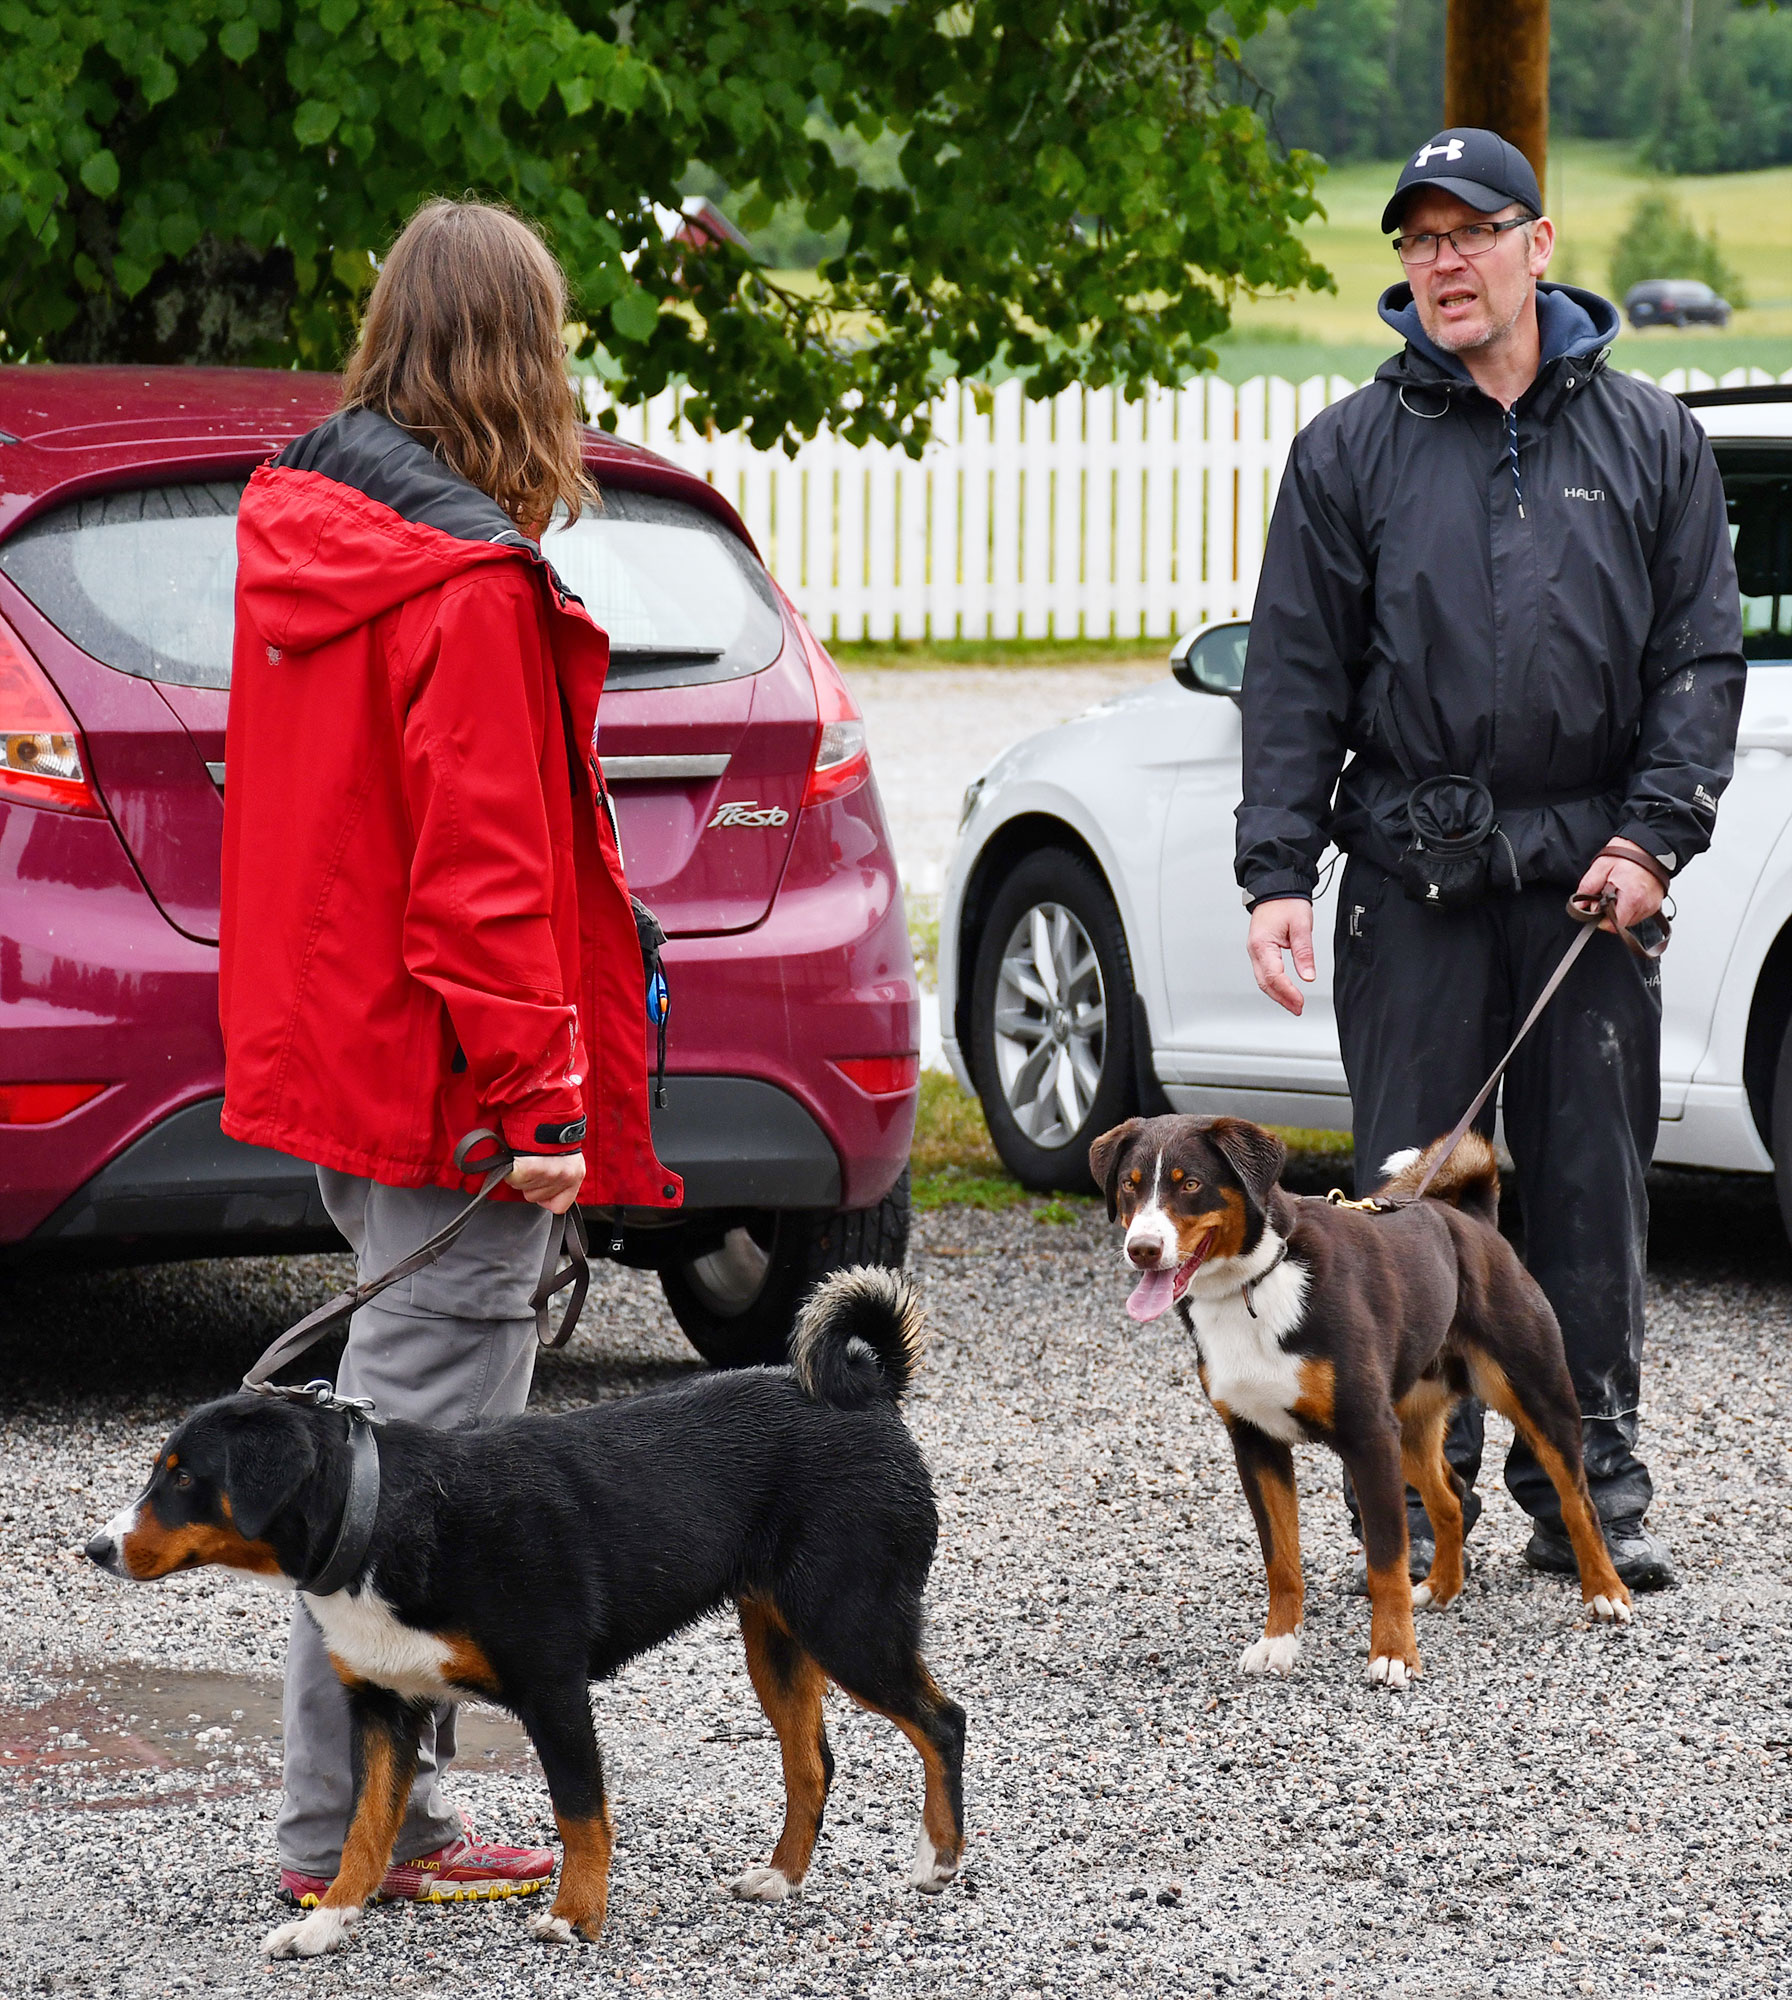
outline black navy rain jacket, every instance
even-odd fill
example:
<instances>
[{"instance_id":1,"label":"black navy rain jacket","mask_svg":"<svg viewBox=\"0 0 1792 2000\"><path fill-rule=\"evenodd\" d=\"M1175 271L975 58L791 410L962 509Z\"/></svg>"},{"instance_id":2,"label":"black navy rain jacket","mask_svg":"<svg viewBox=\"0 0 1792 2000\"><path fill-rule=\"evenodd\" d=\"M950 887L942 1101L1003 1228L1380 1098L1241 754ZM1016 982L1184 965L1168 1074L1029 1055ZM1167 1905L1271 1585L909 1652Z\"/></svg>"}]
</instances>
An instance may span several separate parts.
<instances>
[{"instance_id":1,"label":"black navy rain jacket","mask_svg":"<svg viewBox=\"0 0 1792 2000\"><path fill-rule=\"evenodd\" d=\"M1247 902L1311 894L1327 840L1392 870L1409 838L1404 803L1417 780L1451 772L1488 785L1518 880L1573 886L1608 838L1622 834L1677 870L1708 846L1718 800L1730 775L1744 681L1738 589L1721 483L1703 428L1677 398L1606 366L1619 315L1605 299L1561 285L1538 285L1542 361L1537 378L1509 414L1478 389L1462 364L1427 340L1406 283L1383 295L1381 316L1408 341L1364 389L1322 412L1296 436L1274 511L1251 626L1243 693L1243 800L1238 812L1237 874Z\"/></svg>"}]
</instances>

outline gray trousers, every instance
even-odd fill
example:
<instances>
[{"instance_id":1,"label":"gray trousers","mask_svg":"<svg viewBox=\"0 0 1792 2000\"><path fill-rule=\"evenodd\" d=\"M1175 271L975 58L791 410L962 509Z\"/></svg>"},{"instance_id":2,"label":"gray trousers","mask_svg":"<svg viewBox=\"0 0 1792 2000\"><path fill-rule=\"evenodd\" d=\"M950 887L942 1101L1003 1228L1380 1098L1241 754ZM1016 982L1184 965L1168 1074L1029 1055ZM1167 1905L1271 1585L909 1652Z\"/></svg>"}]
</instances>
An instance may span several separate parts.
<instances>
[{"instance_id":1,"label":"gray trousers","mask_svg":"<svg viewBox=\"0 0 1792 2000\"><path fill-rule=\"evenodd\" d=\"M552 1217L533 1204L488 1202L436 1264L401 1282L355 1314L337 1380L341 1394L371 1397L379 1414L450 1430L479 1417L520 1413L528 1400L537 1342L534 1317L527 1303L538 1279ZM284 1691L283 1798L276 1834L281 1867L326 1878L335 1876L352 1807L350 1720L346 1694L328 1658L320 1630L299 1598L292 1621ZM397 1189L321 1167L318 1176L324 1205L354 1252L362 1281L387 1270L450 1220L468 1197L448 1188ZM455 1751L454 1706L444 1703L423 1730L419 1771L393 1853L396 1861L416 1859L458 1837L462 1823L439 1783Z\"/></svg>"}]
</instances>

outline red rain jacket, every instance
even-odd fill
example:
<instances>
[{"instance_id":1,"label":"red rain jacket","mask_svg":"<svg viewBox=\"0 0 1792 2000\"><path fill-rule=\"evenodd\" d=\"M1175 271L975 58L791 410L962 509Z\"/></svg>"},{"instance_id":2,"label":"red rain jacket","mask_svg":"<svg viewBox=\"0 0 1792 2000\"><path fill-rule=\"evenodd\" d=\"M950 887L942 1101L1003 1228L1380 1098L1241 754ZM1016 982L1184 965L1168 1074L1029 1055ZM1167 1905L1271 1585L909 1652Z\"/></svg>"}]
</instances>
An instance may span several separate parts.
<instances>
[{"instance_id":1,"label":"red rain jacket","mask_svg":"<svg viewBox=\"0 0 1792 2000\"><path fill-rule=\"evenodd\" d=\"M227 1062L223 1129L233 1137L391 1185L464 1185L450 1155L469 1128L494 1125L517 1153L584 1152L584 1203L677 1206L682 1186L654 1157L646 1104L646 1010L637 931L593 747L609 643L499 507L385 417L342 412L256 470L242 499L225 799L220 1003Z\"/></svg>"}]
</instances>

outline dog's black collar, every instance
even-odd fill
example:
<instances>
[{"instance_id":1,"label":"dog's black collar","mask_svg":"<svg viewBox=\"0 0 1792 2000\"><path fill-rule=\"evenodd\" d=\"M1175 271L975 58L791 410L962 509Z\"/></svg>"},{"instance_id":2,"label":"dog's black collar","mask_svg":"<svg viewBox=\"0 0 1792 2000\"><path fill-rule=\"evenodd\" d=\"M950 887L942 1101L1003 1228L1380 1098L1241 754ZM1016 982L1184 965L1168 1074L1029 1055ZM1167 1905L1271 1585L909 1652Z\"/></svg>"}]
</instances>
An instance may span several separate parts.
<instances>
[{"instance_id":1,"label":"dog's black collar","mask_svg":"<svg viewBox=\"0 0 1792 2000\"><path fill-rule=\"evenodd\" d=\"M373 1421L352 1405L339 1403L348 1413L351 1456L349 1487L335 1541L321 1568L310 1579L301 1581L299 1587L309 1595L322 1596L334 1593L358 1575L371 1542L379 1502L381 1481L379 1456Z\"/></svg>"},{"instance_id":2,"label":"dog's black collar","mask_svg":"<svg viewBox=\"0 0 1792 2000\"><path fill-rule=\"evenodd\" d=\"M1287 1240L1283 1240L1276 1255L1268 1266L1242 1285L1242 1296L1247 1312L1253 1319L1257 1318L1252 1299L1252 1293L1289 1255Z\"/></svg>"}]
</instances>

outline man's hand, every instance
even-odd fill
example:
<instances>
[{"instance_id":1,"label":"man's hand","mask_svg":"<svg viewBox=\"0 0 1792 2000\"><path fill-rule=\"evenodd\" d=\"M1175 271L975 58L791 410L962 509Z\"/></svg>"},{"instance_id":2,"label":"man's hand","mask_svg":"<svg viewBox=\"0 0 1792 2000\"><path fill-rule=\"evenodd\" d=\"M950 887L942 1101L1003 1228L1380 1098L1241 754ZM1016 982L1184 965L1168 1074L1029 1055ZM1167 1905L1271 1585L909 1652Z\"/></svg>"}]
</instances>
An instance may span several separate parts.
<instances>
[{"instance_id":1,"label":"man's hand","mask_svg":"<svg viewBox=\"0 0 1792 2000\"><path fill-rule=\"evenodd\" d=\"M1296 1017L1303 1012L1303 996L1286 974L1282 952L1291 951L1295 970L1303 981L1311 983L1316 976L1312 939L1313 930L1312 905L1302 898L1279 898L1259 903L1251 913L1247 947L1255 979L1261 991Z\"/></svg>"},{"instance_id":2,"label":"man's hand","mask_svg":"<svg viewBox=\"0 0 1792 2000\"><path fill-rule=\"evenodd\" d=\"M582 1152L543 1156L517 1156L506 1178L527 1200L557 1215L565 1212L573 1205L585 1177L586 1167Z\"/></svg>"},{"instance_id":3,"label":"man's hand","mask_svg":"<svg viewBox=\"0 0 1792 2000\"><path fill-rule=\"evenodd\" d=\"M1665 889L1654 874L1645 866L1606 854L1595 859L1581 880L1576 895L1595 902L1609 884L1617 895L1616 926L1628 929L1658 913L1665 899ZM1607 844L1636 853L1642 851L1629 841L1616 839ZM1611 932L1615 926L1609 918L1600 927Z\"/></svg>"}]
</instances>

